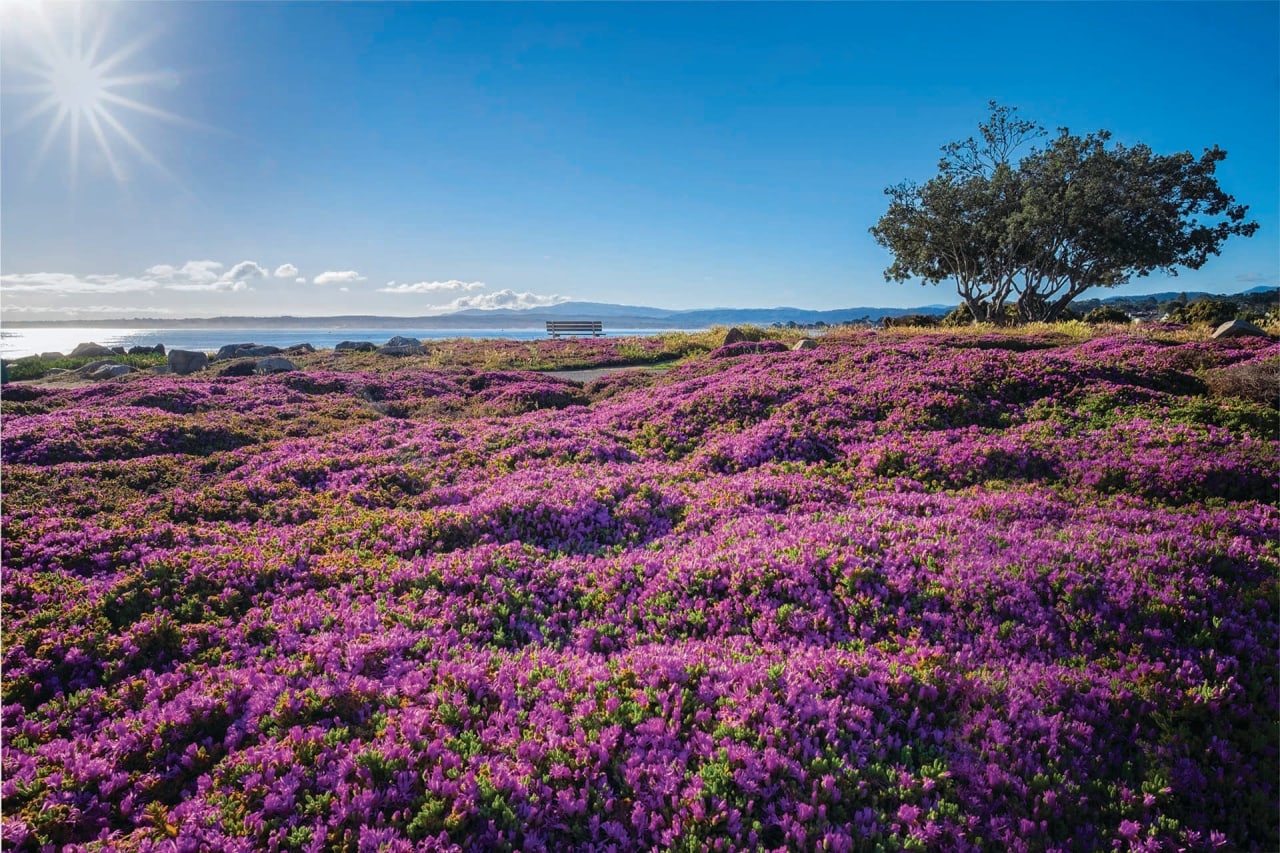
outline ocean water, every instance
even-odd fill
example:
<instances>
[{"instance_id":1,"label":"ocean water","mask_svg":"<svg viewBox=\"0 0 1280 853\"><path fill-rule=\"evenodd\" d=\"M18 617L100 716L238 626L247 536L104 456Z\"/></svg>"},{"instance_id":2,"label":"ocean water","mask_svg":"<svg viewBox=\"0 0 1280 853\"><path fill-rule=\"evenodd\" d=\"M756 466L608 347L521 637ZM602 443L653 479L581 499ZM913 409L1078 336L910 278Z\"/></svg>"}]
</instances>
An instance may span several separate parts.
<instances>
[{"instance_id":1,"label":"ocean water","mask_svg":"<svg viewBox=\"0 0 1280 853\"><path fill-rule=\"evenodd\" d=\"M286 347L294 344L309 343L317 349L331 349L338 343L346 340L371 342L380 345L396 335L437 340L456 338L533 340L548 338L543 328L483 329L375 329L327 328L274 330L261 328L247 329L222 328L216 329L164 329L60 327L56 328L0 328L0 357L11 359L48 352L70 353L80 342L93 342L109 347L151 346L162 342L167 349L183 349L214 352L226 344L241 343ZM607 330L604 337L617 337L656 334L666 330L620 330Z\"/></svg>"}]
</instances>

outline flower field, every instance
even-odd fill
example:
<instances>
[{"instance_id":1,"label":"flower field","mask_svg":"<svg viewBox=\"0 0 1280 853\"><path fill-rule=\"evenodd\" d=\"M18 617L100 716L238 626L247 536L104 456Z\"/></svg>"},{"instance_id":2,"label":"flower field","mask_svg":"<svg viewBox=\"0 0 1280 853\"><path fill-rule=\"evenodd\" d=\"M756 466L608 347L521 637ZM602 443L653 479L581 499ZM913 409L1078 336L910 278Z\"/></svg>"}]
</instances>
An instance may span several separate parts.
<instances>
[{"instance_id":1,"label":"flower field","mask_svg":"<svg viewBox=\"0 0 1280 853\"><path fill-rule=\"evenodd\" d=\"M814 351L741 343L661 370L617 373L584 386L539 373L328 358L298 372L252 377L140 376L79 389L6 385L3 397L3 833L5 849L260 850L1278 850L1277 571L1280 566L1278 411L1268 402L1208 393L1209 374L1280 359L1280 345L1259 339L1189 342L1121 331L1082 341L1043 335L858 333L827 339ZM583 341L599 364L617 360L612 341Z\"/></svg>"}]
</instances>

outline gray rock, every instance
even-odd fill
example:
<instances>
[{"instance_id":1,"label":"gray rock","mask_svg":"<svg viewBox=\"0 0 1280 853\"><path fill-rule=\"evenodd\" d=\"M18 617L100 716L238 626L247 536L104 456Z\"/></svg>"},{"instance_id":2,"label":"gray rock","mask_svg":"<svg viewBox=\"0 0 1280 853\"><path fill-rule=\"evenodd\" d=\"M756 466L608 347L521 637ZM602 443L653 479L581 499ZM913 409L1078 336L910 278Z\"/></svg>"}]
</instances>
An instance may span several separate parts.
<instances>
[{"instance_id":1,"label":"gray rock","mask_svg":"<svg viewBox=\"0 0 1280 853\"><path fill-rule=\"evenodd\" d=\"M297 369L295 364L288 359L281 357L269 357L261 360L257 363L255 371L260 374L268 374L295 371Z\"/></svg>"},{"instance_id":2,"label":"gray rock","mask_svg":"<svg viewBox=\"0 0 1280 853\"><path fill-rule=\"evenodd\" d=\"M128 355L126 348L119 346L114 346L110 348L112 352L118 355Z\"/></svg>"},{"instance_id":3,"label":"gray rock","mask_svg":"<svg viewBox=\"0 0 1280 853\"><path fill-rule=\"evenodd\" d=\"M70 353L70 357L76 358L81 357L108 357L116 354L111 349L93 342L81 343Z\"/></svg>"},{"instance_id":4,"label":"gray rock","mask_svg":"<svg viewBox=\"0 0 1280 853\"><path fill-rule=\"evenodd\" d=\"M396 336L386 342L385 347L422 347L422 341L416 338Z\"/></svg>"},{"instance_id":5,"label":"gray rock","mask_svg":"<svg viewBox=\"0 0 1280 853\"><path fill-rule=\"evenodd\" d=\"M39 358L42 360L58 360L65 357L63 353L55 351L48 351L40 354Z\"/></svg>"},{"instance_id":6,"label":"gray rock","mask_svg":"<svg viewBox=\"0 0 1280 853\"><path fill-rule=\"evenodd\" d=\"M167 358L168 366L174 374L185 375L201 370L208 366L209 358L204 352L176 349L168 351Z\"/></svg>"},{"instance_id":7,"label":"gray rock","mask_svg":"<svg viewBox=\"0 0 1280 853\"><path fill-rule=\"evenodd\" d=\"M424 352L424 348L420 345L388 345L379 348L375 351L380 355L395 356L402 356L419 355Z\"/></svg>"},{"instance_id":8,"label":"gray rock","mask_svg":"<svg viewBox=\"0 0 1280 853\"><path fill-rule=\"evenodd\" d=\"M99 367L88 374L89 378L96 380L103 380L129 374L134 372L133 368L127 365L121 364L107 364Z\"/></svg>"},{"instance_id":9,"label":"gray rock","mask_svg":"<svg viewBox=\"0 0 1280 853\"><path fill-rule=\"evenodd\" d=\"M240 350L248 350L257 347L254 342L223 345L211 359L216 361L240 356Z\"/></svg>"},{"instance_id":10,"label":"gray rock","mask_svg":"<svg viewBox=\"0 0 1280 853\"><path fill-rule=\"evenodd\" d=\"M728 345L742 342L749 339L742 330L736 327L731 327L726 334L722 345Z\"/></svg>"},{"instance_id":11,"label":"gray rock","mask_svg":"<svg viewBox=\"0 0 1280 853\"><path fill-rule=\"evenodd\" d=\"M1262 337L1268 337L1268 333L1252 323L1238 319L1222 323L1212 334L1213 339L1257 336Z\"/></svg>"},{"instance_id":12,"label":"gray rock","mask_svg":"<svg viewBox=\"0 0 1280 853\"><path fill-rule=\"evenodd\" d=\"M70 372L78 376L87 377L100 368L118 364L114 360L104 359L96 359L70 371Z\"/></svg>"},{"instance_id":13,"label":"gray rock","mask_svg":"<svg viewBox=\"0 0 1280 853\"><path fill-rule=\"evenodd\" d=\"M347 351L368 352L374 352L378 349L374 343L367 341L342 341L335 346L335 352Z\"/></svg>"},{"instance_id":14,"label":"gray rock","mask_svg":"<svg viewBox=\"0 0 1280 853\"><path fill-rule=\"evenodd\" d=\"M315 353L315 347L310 344L305 342L292 345L284 349L284 353L290 355L297 355Z\"/></svg>"},{"instance_id":15,"label":"gray rock","mask_svg":"<svg viewBox=\"0 0 1280 853\"><path fill-rule=\"evenodd\" d=\"M128 349L127 354L132 355L145 355L154 354L165 355L165 350L163 344L157 344L154 346L136 345Z\"/></svg>"},{"instance_id":16,"label":"gray rock","mask_svg":"<svg viewBox=\"0 0 1280 853\"><path fill-rule=\"evenodd\" d=\"M792 349L796 351L812 350L818 348L818 342L812 339L805 338L796 342Z\"/></svg>"}]
</instances>

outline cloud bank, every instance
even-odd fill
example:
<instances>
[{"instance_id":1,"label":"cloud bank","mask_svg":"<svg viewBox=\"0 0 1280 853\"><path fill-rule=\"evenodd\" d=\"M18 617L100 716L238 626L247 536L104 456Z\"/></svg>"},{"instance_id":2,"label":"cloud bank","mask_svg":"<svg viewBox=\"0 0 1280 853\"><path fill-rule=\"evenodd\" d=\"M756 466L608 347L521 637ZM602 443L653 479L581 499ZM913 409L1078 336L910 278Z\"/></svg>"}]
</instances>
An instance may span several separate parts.
<instances>
[{"instance_id":1,"label":"cloud bank","mask_svg":"<svg viewBox=\"0 0 1280 853\"><path fill-rule=\"evenodd\" d=\"M289 263L278 266L273 273L276 278L296 278L299 272L297 267Z\"/></svg>"},{"instance_id":2,"label":"cloud bank","mask_svg":"<svg viewBox=\"0 0 1280 853\"><path fill-rule=\"evenodd\" d=\"M444 292L472 291L486 288L485 282L464 282L457 280L448 281L424 281L413 283L404 283L398 284L394 281L388 282L386 286L378 289L378 292L398 294L414 294Z\"/></svg>"},{"instance_id":3,"label":"cloud bank","mask_svg":"<svg viewBox=\"0 0 1280 853\"><path fill-rule=\"evenodd\" d=\"M456 298L447 306L448 310L480 309L484 310L507 309L519 310L553 305L568 301L568 297L557 295L547 295L528 292L518 292L508 288L491 293Z\"/></svg>"}]
</instances>

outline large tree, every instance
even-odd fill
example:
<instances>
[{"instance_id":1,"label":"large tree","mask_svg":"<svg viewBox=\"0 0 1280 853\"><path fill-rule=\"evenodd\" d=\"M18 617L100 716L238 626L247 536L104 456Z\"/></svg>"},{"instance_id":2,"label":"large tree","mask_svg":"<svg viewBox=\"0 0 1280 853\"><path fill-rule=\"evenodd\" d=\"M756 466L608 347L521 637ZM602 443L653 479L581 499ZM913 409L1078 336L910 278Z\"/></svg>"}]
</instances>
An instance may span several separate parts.
<instances>
[{"instance_id":1,"label":"large tree","mask_svg":"<svg viewBox=\"0 0 1280 853\"><path fill-rule=\"evenodd\" d=\"M1003 316L1006 304L1014 304L1021 320L1056 320L1073 300L1092 287L1114 287L1158 270L1176 276L1179 267L1198 269L1233 235L1249 236L1259 227L1246 219L1247 208L1219 187L1214 170L1227 154L1216 146L1197 158L1188 152L1159 156L1146 146L1109 145L1110 133L1102 131L1079 138L1063 128L1043 149L1032 144L1045 133L1038 125L1016 118L1016 109L990 103L990 121L979 125L980 137L944 146L938 175L921 185L908 182L888 188L890 208L870 231L894 256L885 278L898 282L918 278L931 285L952 278L962 299L979 322ZM1029 145L1029 150L1015 161L1018 150Z\"/></svg>"}]
</instances>

